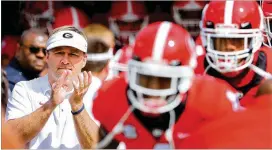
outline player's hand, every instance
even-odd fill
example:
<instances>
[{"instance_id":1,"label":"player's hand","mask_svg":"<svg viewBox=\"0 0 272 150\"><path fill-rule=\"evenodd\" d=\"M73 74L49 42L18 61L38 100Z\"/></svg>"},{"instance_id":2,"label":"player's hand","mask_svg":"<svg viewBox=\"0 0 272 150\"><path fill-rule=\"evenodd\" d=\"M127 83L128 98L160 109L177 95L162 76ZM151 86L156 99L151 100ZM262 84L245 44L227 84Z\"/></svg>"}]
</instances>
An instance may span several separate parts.
<instances>
[{"instance_id":1,"label":"player's hand","mask_svg":"<svg viewBox=\"0 0 272 150\"><path fill-rule=\"evenodd\" d=\"M69 99L71 105L72 111L76 111L80 109L82 107L83 103L83 98L86 93L87 92L92 80L92 75L90 70L88 73L85 70L84 72L79 74L77 77L78 80L77 81L73 80L72 83L73 83L74 91Z\"/></svg>"},{"instance_id":2,"label":"player's hand","mask_svg":"<svg viewBox=\"0 0 272 150\"><path fill-rule=\"evenodd\" d=\"M51 102L54 105L52 106L56 106L63 102L64 98L65 100L66 93L68 89L67 85L64 83L66 82L68 77L71 72L65 71L61 74L61 75L59 79L55 82L52 85Z\"/></svg>"}]
</instances>

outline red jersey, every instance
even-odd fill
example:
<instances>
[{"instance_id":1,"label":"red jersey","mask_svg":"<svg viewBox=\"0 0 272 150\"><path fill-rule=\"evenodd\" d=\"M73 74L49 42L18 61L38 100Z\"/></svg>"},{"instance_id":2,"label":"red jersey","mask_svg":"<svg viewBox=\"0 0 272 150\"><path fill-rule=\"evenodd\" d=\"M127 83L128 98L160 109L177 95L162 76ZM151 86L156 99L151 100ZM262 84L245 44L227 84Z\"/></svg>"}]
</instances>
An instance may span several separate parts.
<instances>
[{"instance_id":1,"label":"red jersey","mask_svg":"<svg viewBox=\"0 0 272 150\"><path fill-rule=\"evenodd\" d=\"M182 141L180 146L184 148L230 148L234 148L241 149L239 148L247 149L252 148L257 149L272 148L272 95L267 95L256 98L254 105L248 105L245 111L233 113L226 116L220 119L211 122L203 126L189 137Z\"/></svg>"},{"instance_id":2,"label":"red jersey","mask_svg":"<svg viewBox=\"0 0 272 150\"><path fill-rule=\"evenodd\" d=\"M193 131L206 121L210 121L223 116L224 115L234 111L239 105L237 104L236 97L228 85L218 81L215 78L206 76L200 76L195 78L184 102L185 104L185 108L182 112L179 118L177 118L171 135L176 149L181 147L177 147L180 142ZM130 106L129 101L127 98L127 90L128 86L124 78L118 78L104 84L98 93L97 97L94 101L93 112L95 117L108 132L112 131L115 126L128 110ZM161 131L160 136L155 137L155 135L146 128L133 112L131 112L123 124L123 131L119 134L115 135L114 139L120 142L122 141L126 144L126 148L145 148L149 149L158 148L162 148L166 149L169 148L169 144L166 138L165 131ZM164 120L168 123L170 120Z\"/></svg>"},{"instance_id":3,"label":"red jersey","mask_svg":"<svg viewBox=\"0 0 272 150\"><path fill-rule=\"evenodd\" d=\"M244 95L243 96L240 100L241 106L245 106L254 101L254 97L260 85L264 79L264 78L255 73L252 69L244 76L246 77L242 78L240 84L244 86L238 87L236 85L232 85L237 91L242 93ZM266 47L262 47L260 50L255 53L255 55L253 63L254 64L261 69L269 73L272 73L272 58L272 51L271 49ZM208 63L205 58L205 55L203 55L198 58L198 65L196 70L195 71L196 74L202 74L206 71L205 70L208 65ZM211 68L207 71L207 74L223 80L225 80L223 75Z\"/></svg>"},{"instance_id":4,"label":"red jersey","mask_svg":"<svg viewBox=\"0 0 272 150\"><path fill-rule=\"evenodd\" d=\"M203 41L202 43L201 35L198 35L195 41L195 44L198 45L203 46Z\"/></svg>"}]
</instances>

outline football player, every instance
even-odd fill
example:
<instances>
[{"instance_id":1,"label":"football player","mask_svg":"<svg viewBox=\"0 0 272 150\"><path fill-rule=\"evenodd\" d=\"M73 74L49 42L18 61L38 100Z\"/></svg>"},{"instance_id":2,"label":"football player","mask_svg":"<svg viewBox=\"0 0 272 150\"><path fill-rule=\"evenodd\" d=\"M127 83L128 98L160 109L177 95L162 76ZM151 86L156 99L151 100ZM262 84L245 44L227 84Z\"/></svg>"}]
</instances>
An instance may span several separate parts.
<instances>
[{"instance_id":1,"label":"football player","mask_svg":"<svg viewBox=\"0 0 272 150\"><path fill-rule=\"evenodd\" d=\"M220 148L227 149L225 148L249 149L263 149L272 148L272 124L271 120L272 116L272 82L270 81L270 85L265 88L270 87L270 88L265 90L266 93L263 93L255 99L254 104L248 105L246 111L233 113L204 125L189 137L180 143L180 147L187 148Z\"/></svg>"},{"instance_id":2,"label":"football player","mask_svg":"<svg viewBox=\"0 0 272 150\"><path fill-rule=\"evenodd\" d=\"M124 46L130 44L134 42L135 36L139 31L149 23L149 17L147 13L143 2L136 1L132 1L128 0L129 1L113 1L111 9L109 15L108 21L110 29L113 31L116 37L116 46L115 50L118 50Z\"/></svg>"},{"instance_id":3,"label":"football player","mask_svg":"<svg viewBox=\"0 0 272 150\"><path fill-rule=\"evenodd\" d=\"M110 63L110 70L109 75L107 79L113 79L115 77L120 77L120 74L122 74L126 72L127 70L127 66L128 62L132 57L132 45L127 45L118 50L114 56Z\"/></svg>"},{"instance_id":4,"label":"football player","mask_svg":"<svg viewBox=\"0 0 272 150\"><path fill-rule=\"evenodd\" d=\"M203 15L201 29L202 41L206 50L206 54L198 58L198 68L196 69L196 73L207 74L226 81L240 93L241 100L240 101L242 105L246 105L247 103L251 103L258 87L264 78L268 78L271 77L272 67L272 52L266 48L261 48L263 40L263 36L262 32L263 28L263 13L257 2L253 1L213 1L207 4L203 10Z\"/></svg>"},{"instance_id":5,"label":"football player","mask_svg":"<svg viewBox=\"0 0 272 150\"><path fill-rule=\"evenodd\" d=\"M174 1L172 8L172 13L174 21L178 24L185 28L191 34L194 39L199 35L200 30L199 25L200 20L201 22L201 18L202 10L207 2L208 1L200 1L190 0L188 1Z\"/></svg>"},{"instance_id":6,"label":"football player","mask_svg":"<svg viewBox=\"0 0 272 150\"><path fill-rule=\"evenodd\" d=\"M264 15L264 21L265 25L264 32L264 38L265 36L264 42L263 44L268 47L271 48L272 48L272 1L268 0L261 0L261 4Z\"/></svg>"},{"instance_id":7,"label":"football player","mask_svg":"<svg viewBox=\"0 0 272 150\"><path fill-rule=\"evenodd\" d=\"M125 143L126 148L144 148L151 149L162 148L166 149L171 148L179 148L178 143L182 140L187 137L204 122L213 120L231 112L240 110L240 106L237 100L237 95L233 91L229 85L212 77L206 76L194 76L194 70L196 66L196 60L195 45L189 33L184 29L178 25L168 22L157 22L147 26L138 33L132 52L132 58L128 63L126 75L114 79L103 85L94 101L93 111L95 118L99 120L101 124L100 129L100 137L101 141L97 144L97 148L116 148L119 142Z\"/></svg>"}]
</instances>

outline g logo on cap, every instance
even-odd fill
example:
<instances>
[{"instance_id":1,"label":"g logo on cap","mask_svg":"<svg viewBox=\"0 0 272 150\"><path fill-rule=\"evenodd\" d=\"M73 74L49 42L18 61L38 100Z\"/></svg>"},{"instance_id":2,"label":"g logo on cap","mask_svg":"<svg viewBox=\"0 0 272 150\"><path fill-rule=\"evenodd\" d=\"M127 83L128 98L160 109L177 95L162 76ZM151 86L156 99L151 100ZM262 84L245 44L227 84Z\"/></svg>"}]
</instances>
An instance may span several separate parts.
<instances>
[{"instance_id":1,"label":"g logo on cap","mask_svg":"<svg viewBox=\"0 0 272 150\"><path fill-rule=\"evenodd\" d=\"M63 36L65 38L72 38L74 36L70 33L64 33Z\"/></svg>"}]
</instances>

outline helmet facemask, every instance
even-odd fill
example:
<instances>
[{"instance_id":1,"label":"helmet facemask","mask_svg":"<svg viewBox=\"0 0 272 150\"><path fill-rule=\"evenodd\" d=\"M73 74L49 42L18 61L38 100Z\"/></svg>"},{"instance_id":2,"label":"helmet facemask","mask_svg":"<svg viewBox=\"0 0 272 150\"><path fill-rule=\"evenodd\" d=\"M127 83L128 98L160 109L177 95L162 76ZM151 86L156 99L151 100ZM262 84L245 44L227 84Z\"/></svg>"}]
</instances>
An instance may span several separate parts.
<instances>
[{"instance_id":1,"label":"helmet facemask","mask_svg":"<svg viewBox=\"0 0 272 150\"><path fill-rule=\"evenodd\" d=\"M174 11L173 17L175 21L175 22L181 25L188 30L193 37L197 37L198 36L200 31L199 24L199 23L201 19L202 10L201 8L197 9L184 9L176 7L173 7L173 13Z\"/></svg>"},{"instance_id":2,"label":"helmet facemask","mask_svg":"<svg viewBox=\"0 0 272 150\"><path fill-rule=\"evenodd\" d=\"M206 58L210 66L216 70L221 73L225 73L234 72L240 71L249 66L252 62L254 57L254 53L261 47L262 41L262 35L261 30L257 29L238 29L237 25L232 25L227 27L224 25L218 25L215 29L207 28L203 28L201 33L206 42L206 49L207 51Z\"/></svg>"},{"instance_id":3,"label":"helmet facemask","mask_svg":"<svg viewBox=\"0 0 272 150\"><path fill-rule=\"evenodd\" d=\"M137 16L130 14L133 16L129 17L124 16L123 19L111 18L109 18L109 22L111 30L115 33L114 34L122 41L120 42L124 41L129 44L133 43L136 35L140 30L148 24L148 17L140 18Z\"/></svg>"},{"instance_id":4,"label":"helmet facemask","mask_svg":"<svg viewBox=\"0 0 272 150\"><path fill-rule=\"evenodd\" d=\"M148 63L146 62L142 62L134 60L130 60L128 67L128 80L130 88L128 91L128 97L131 102L133 106L145 113L158 114L164 113L172 110L180 104L181 100L180 93L186 93L190 87L192 79L194 75L194 72L192 68L185 66L172 66L164 64L160 64L152 62Z\"/></svg>"},{"instance_id":5,"label":"helmet facemask","mask_svg":"<svg viewBox=\"0 0 272 150\"><path fill-rule=\"evenodd\" d=\"M264 37L265 39L263 44L268 47L272 48L272 13L270 16L266 17L264 17L264 22L265 26L264 31Z\"/></svg>"},{"instance_id":6,"label":"helmet facemask","mask_svg":"<svg viewBox=\"0 0 272 150\"><path fill-rule=\"evenodd\" d=\"M35 8L31 8L36 10L36 13L32 12L32 13L23 10L22 13L25 17L26 21L27 19L28 25L32 28L43 28L47 29L47 26L50 26L54 20L54 16L53 15L54 11L53 6L53 2L49 1L48 2L48 9L44 10L44 11L40 9L35 7L35 5L29 7L33 7Z\"/></svg>"}]
</instances>

